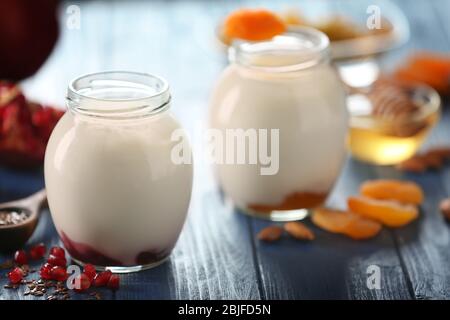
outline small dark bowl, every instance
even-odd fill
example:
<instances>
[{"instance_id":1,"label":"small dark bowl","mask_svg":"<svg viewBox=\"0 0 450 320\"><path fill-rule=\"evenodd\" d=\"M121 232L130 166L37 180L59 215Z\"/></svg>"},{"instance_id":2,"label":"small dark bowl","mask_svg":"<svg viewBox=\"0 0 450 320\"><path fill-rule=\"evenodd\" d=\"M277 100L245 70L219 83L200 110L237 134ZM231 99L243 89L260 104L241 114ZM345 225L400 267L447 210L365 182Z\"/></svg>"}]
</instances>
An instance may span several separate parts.
<instances>
[{"instance_id":1,"label":"small dark bowl","mask_svg":"<svg viewBox=\"0 0 450 320\"><path fill-rule=\"evenodd\" d=\"M38 220L36 214L32 214L29 210L21 208L9 207L11 208L2 208L1 211L9 211L26 212L28 216L25 220L17 224L0 226L0 252L9 252L15 250L24 246L33 233L37 225Z\"/></svg>"}]
</instances>

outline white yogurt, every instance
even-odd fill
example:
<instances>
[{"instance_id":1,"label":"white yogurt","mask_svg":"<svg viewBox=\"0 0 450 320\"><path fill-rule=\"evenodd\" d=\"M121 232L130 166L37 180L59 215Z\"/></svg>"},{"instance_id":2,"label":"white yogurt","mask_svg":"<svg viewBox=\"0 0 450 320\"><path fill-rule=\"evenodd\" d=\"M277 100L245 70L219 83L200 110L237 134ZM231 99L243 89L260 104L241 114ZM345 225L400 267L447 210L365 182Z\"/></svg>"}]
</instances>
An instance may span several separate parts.
<instances>
[{"instance_id":1,"label":"white yogurt","mask_svg":"<svg viewBox=\"0 0 450 320\"><path fill-rule=\"evenodd\" d=\"M155 263L166 257L174 246L185 220L190 198L192 181L192 166L188 164L175 164L171 159L171 149L179 142L170 140L172 132L181 127L167 110L139 119L106 119L77 114L77 112L67 112L60 121L53 132L47 148L45 160L45 177L49 205L55 225L66 247L73 257L79 260L99 265L112 264L131 266ZM127 109L127 103L123 102L122 107Z\"/></svg>"},{"instance_id":2,"label":"white yogurt","mask_svg":"<svg viewBox=\"0 0 450 320\"><path fill-rule=\"evenodd\" d=\"M258 44L247 44L248 48L233 48L244 52L235 52L234 62L226 68L213 92L210 107L210 127L221 130L232 129L279 129L279 171L273 175L261 175L260 164L218 164L215 169L221 187L237 206L245 210L252 206L274 208L282 210L310 207L308 203L302 205L301 197L317 196L319 200L326 197L339 174L345 155L345 140L348 118L345 106L345 94L339 78L327 61L320 61L324 56L323 48L315 51L302 43L289 51L287 47L277 48L276 40L267 42L265 47L257 48ZM303 37L318 36L314 32Z\"/></svg>"}]
</instances>

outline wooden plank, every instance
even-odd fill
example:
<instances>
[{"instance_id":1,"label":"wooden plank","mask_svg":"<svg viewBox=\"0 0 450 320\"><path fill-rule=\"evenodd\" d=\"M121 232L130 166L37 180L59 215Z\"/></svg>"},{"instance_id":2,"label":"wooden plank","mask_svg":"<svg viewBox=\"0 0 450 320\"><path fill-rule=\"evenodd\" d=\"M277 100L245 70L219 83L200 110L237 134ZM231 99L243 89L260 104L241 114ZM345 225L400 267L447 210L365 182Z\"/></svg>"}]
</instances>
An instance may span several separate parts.
<instances>
[{"instance_id":1,"label":"wooden plank","mask_svg":"<svg viewBox=\"0 0 450 320\"><path fill-rule=\"evenodd\" d=\"M210 6L203 2L191 2L175 1L169 2L158 1L154 2L139 2L129 5L122 2L115 2L113 10L112 47L110 68L129 69L160 74L170 82L173 99L172 110L191 136L194 152L197 151L194 172L194 188L188 220L174 252L169 261L156 269L124 277L124 286L126 290L117 291L116 298L163 299L256 299L260 298L252 252L252 245L246 218L235 214L221 203L208 167L201 163L202 137L197 130L204 127L205 108L210 90L222 67L222 52L213 47L214 26L225 7Z\"/></svg>"},{"instance_id":2,"label":"wooden plank","mask_svg":"<svg viewBox=\"0 0 450 320\"><path fill-rule=\"evenodd\" d=\"M421 185L425 192L425 201L421 208L421 216L419 220L406 227L394 230L393 231L397 239L402 260L404 263L414 294L417 299L449 299L448 288L450 284L450 274L447 267L450 260L450 255L447 248L450 244L450 230L439 211L439 201L447 195L449 191L444 184L440 173L414 174L402 174L391 168L379 168L379 177L394 177L406 179L413 181Z\"/></svg>"},{"instance_id":3,"label":"wooden plank","mask_svg":"<svg viewBox=\"0 0 450 320\"><path fill-rule=\"evenodd\" d=\"M251 245L246 217L235 214L232 209L223 206L217 192L206 192L193 199L187 223L178 242L174 252L168 262L155 269L123 277L123 289L116 292L116 297L120 299L202 299L260 299L255 272L255 267L252 260Z\"/></svg>"},{"instance_id":4,"label":"wooden plank","mask_svg":"<svg viewBox=\"0 0 450 320\"><path fill-rule=\"evenodd\" d=\"M37 228L25 247L25 251L31 248L31 246L41 242L45 243L48 249L54 246L61 246L60 241L55 229L48 210L43 210ZM26 286L21 286L16 289L5 289L3 286L9 282L6 275L9 270L0 270L0 300L7 300L11 299L18 300L31 300L38 299L42 300L46 297L35 297L31 295L25 296L22 294L27 290ZM39 277L38 272L40 267L44 261L30 262L30 268L36 270L36 272L29 275L28 279L38 279ZM101 294L104 299L113 299L113 293L107 289L95 289ZM72 294L72 298L73 300L90 298L88 294ZM10 259L13 253L9 254L0 254L0 263Z\"/></svg>"},{"instance_id":5,"label":"wooden plank","mask_svg":"<svg viewBox=\"0 0 450 320\"><path fill-rule=\"evenodd\" d=\"M106 2L78 2L62 3L60 8L61 24L61 33L59 41L54 51L46 62L36 75L25 81L22 85L27 97L40 102L54 104L63 109L66 89L68 84L71 79L81 74L100 70L104 68L102 57L107 56L107 52L103 51L105 47L104 42L108 39L97 39L98 35L108 28L108 20L109 12ZM44 187L43 170L21 172L0 168L0 202L24 197ZM36 243L44 242L48 248L57 245L61 245L49 213L47 209L42 213L36 231L25 247L29 248ZM72 4L79 5L81 9L81 30L70 30L65 26L66 10L67 6ZM5 275L6 271L2 269L0 279L0 299L36 299L32 296L23 296L24 286L15 291L2 288L8 281ZM110 290L99 290L106 299L114 297ZM0 254L0 263L10 258L12 254ZM38 268L41 262L31 264L31 268ZM86 296L74 295L75 299L87 298ZM34 273L33 278L38 276Z\"/></svg>"},{"instance_id":6,"label":"wooden plank","mask_svg":"<svg viewBox=\"0 0 450 320\"><path fill-rule=\"evenodd\" d=\"M32 171L28 171L20 172L22 171L11 170L4 168L0 167L0 202L4 202L22 198L35 192L39 190L44 187L43 174L42 170Z\"/></svg>"},{"instance_id":7,"label":"wooden plank","mask_svg":"<svg viewBox=\"0 0 450 320\"><path fill-rule=\"evenodd\" d=\"M280 243L268 245L255 241L265 297L271 299L410 299L411 295L408 289L408 281L405 277L392 234L389 230L384 229L379 236L372 240L359 242L325 232L315 227L308 220L306 223L313 229L317 236L317 240L306 244L290 239L283 239ZM358 188L361 182L377 177L373 166L349 159L337 184L329 200L329 206L344 208L347 196L358 193ZM369 289L366 284L368 276L367 268L372 265L380 266L381 274L381 290ZM254 220L253 225L254 236L261 229L271 223ZM341 11L348 9L348 5L342 6L341 2L333 1L334 9ZM361 20L365 18L365 10L358 10L359 14L364 14Z\"/></svg>"},{"instance_id":8,"label":"wooden plank","mask_svg":"<svg viewBox=\"0 0 450 320\"><path fill-rule=\"evenodd\" d=\"M307 221L306 223L316 234L316 240L310 243L304 243L287 238L278 243L268 245L255 241L261 273L263 278L264 294L267 299L410 299L406 282L391 234L387 229L382 230L381 234L375 238L367 241L356 241L320 230ZM329 206L345 209L347 196L357 193L359 185L363 181L374 177L373 167L353 160L349 159L337 184L329 200ZM367 284L367 268L372 265L380 266L381 274L381 289L368 289ZM253 225L255 236L258 231L271 223L254 220Z\"/></svg>"},{"instance_id":9,"label":"wooden plank","mask_svg":"<svg viewBox=\"0 0 450 320\"><path fill-rule=\"evenodd\" d=\"M203 118L206 97L213 81L222 67L222 53L218 51L197 51L197 47L192 45L192 33L184 32L190 25L192 16L198 17L194 29L198 32L205 30L204 26L213 22L209 9L201 3L161 2L132 3L116 2L110 5L103 2L80 2L82 17L81 29L77 31L62 29L63 34L56 52L36 78L26 84L27 93L35 93L37 98L43 98L42 85L54 86L55 81L61 81L64 87L57 90L63 91L70 78L84 72L120 68L160 73L171 81L175 79L172 91L176 100L174 110L192 133L197 125L196 119ZM155 269L122 277L122 289L109 298L156 299L183 298L190 299L259 299L259 294L246 218L235 214L222 205L211 178L199 164L196 170L196 182L189 219L174 253L168 262ZM58 240L50 220L43 219L46 240L55 244ZM16 180L13 174L3 189L10 190L12 182L23 194L23 180ZM33 241L40 241L44 234L37 232ZM4 293L3 297L23 298L19 295L9 296ZM177 45L187 50L172 50ZM61 67L66 64L68 68L62 72ZM57 80L53 79L60 71L61 75Z\"/></svg>"},{"instance_id":10,"label":"wooden plank","mask_svg":"<svg viewBox=\"0 0 450 320\"><path fill-rule=\"evenodd\" d=\"M420 221L404 229L394 231L384 230L377 238L364 242L357 242L313 228L319 239L312 243L302 243L286 238L279 243L268 245L257 242L254 237L267 223L237 214L222 203L208 168L198 161L195 168L195 182L192 203L188 220L175 250L169 261L155 269L135 274L122 276L122 287L115 295L107 290L101 291L106 299L230 299L331 298L374 299L411 298L411 291L416 298L431 298L448 297L449 276L446 267L449 263L448 244L448 230L437 210L437 201L450 193L450 172L447 168L443 173L420 176L402 176L417 181L427 189L427 201L423 208L424 213ZM82 10L82 28L78 31L63 30L62 38L56 50L44 67L36 76L25 83L26 92L38 100L63 104L63 93L69 80L81 73L120 68L159 73L170 81L174 98L173 110L192 136L194 148L201 152L201 138L195 136L196 130L202 126L210 90L225 62L224 55L213 46L214 26L224 14L242 3L219 0L214 5L204 2L161 1L147 2L93 2L78 2ZM397 1L415 23L412 27L412 39L406 49L425 47L441 50L448 50L442 31L429 18L430 8L425 1L415 1L414 6L407 6L405 1ZM343 207L346 196L356 193L359 182L375 177L398 177L398 173L388 168L379 169L350 160L330 199L330 205ZM0 169L0 198L7 200L23 196L43 186L42 173L22 174ZM44 241L49 247L59 241L48 213L44 214L30 244ZM369 290L366 285L368 265L377 264L381 269L381 290ZM443 121L433 133L430 143L443 143L450 138L449 128L443 123L450 120L447 112ZM2 289L7 280L0 274L0 299L23 299L19 292ZM405 51L399 50L392 54L389 61L402 58ZM254 4L266 6L282 5L260 0ZM7 256L0 256L1 263Z\"/></svg>"},{"instance_id":11,"label":"wooden plank","mask_svg":"<svg viewBox=\"0 0 450 320\"><path fill-rule=\"evenodd\" d=\"M449 225L444 222L438 208L439 201L450 193L450 186L448 182L449 167L439 172L432 172L421 175L399 173L392 168L378 168L377 172L380 177L394 177L412 180L423 186L426 196L426 200L422 207L420 220L412 225L393 231L397 239L401 256L408 274L415 297L419 299L432 299L449 298L448 288L450 284L450 273L447 267L450 262L450 256L448 249L450 242L450 233ZM406 49L426 49L449 52L450 45L440 24L430 1L415 1L414 6L405 5L406 1L397 1L402 7L411 23L411 40ZM449 144L450 134L448 126L450 116L447 105L441 121L425 144L425 148L435 145Z\"/></svg>"}]
</instances>

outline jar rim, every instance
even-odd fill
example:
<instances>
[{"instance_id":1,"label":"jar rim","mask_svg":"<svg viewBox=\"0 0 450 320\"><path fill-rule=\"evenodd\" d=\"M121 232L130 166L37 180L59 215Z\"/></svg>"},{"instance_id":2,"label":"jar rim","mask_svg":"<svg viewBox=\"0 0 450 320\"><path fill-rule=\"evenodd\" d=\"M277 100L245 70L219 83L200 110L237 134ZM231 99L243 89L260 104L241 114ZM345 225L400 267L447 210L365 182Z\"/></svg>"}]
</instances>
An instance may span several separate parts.
<instances>
[{"instance_id":1,"label":"jar rim","mask_svg":"<svg viewBox=\"0 0 450 320\"><path fill-rule=\"evenodd\" d=\"M329 39L323 32L310 27L300 26L293 29L289 29L288 32L275 36L269 40L255 41L236 40L231 45L228 52L229 61L248 68L271 72L289 72L303 70L329 60ZM277 59L273 59L276 55Z\"/></svg>"},{"instance_id":2,"label":"jar rim","mask_svg":"<svg viewBox=\"0 0 450 320\"><path fill-rule=\"evenodd\" d=\"M86 115L103 118L124 118L148 116L162 111L168 108L171 97L168 82L161 77L152 74L130 71L117 71L113 70L86 74L77 77L70 81L67 92L67 105L69 110Z\"/></svg>"}]
</instances>

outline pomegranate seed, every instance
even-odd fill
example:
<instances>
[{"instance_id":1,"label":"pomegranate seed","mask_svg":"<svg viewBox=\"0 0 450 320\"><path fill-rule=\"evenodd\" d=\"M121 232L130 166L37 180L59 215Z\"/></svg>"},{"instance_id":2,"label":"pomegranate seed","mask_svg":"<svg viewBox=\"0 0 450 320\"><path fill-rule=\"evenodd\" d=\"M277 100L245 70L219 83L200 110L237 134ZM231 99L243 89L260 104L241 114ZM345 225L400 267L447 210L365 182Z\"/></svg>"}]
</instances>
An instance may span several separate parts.
<instances>
[{"instance_id":1,"label":"pomegranate seed","mask_svg":"<svg viewBox=\"0 0 450 320\"><path fill-rule=\"evenodd\" d=\"M107 287L113 290L117 290L119 288L120 280L119 276L117 275L111 275L111 276L107 284Z\"/></svg>"},{"instance_id":2,"label":"pomegranate seed","mask_svg":"<svg viewBox=\"0 0 450 320\"><path fill-rule=\"evenodd\" d=\"M28 260L26 252L23 250L20 250L16 251L14 256L14 260L17 264L22 265L27 264Z\"/></svg>"},{"instance_id":3,"label":"pomegranate seed","mask_svg":"<svg viewBox=\"0 0 450 320\"><path fill-rule=\"evenodd\" d=\"M42 243L40 243L32 247L29 253L32 260L38 260L42 258L45 254L46 250L46 246Z\"/></svg>"},{"instance_id":4,"label":"pomegranate seed","mask_svg":"<svg viewBox=\"0 0 450 320\"><path fill-rule=\"evenodd\" d=\"M47 263L43 265L40 270L40 276L41 278L46 280L50 280L52 279L51 272L52 266L49 264Z\"/></svg>"},{"instance_id":5,"label":"pomegranate seed","mask_svg":"<svg viewBox=\"0 0 450 320\"><path fill-rule=\"evenodd\" d=\"M24 276L22 269L18 267L16 267L10 272L8 274L9 281L13 284L15 284L20 283L23 278L23 274Z\"/></svg>"},{"instance_id":6,"label":"pomegranate seed","mask_svg":"<svg viewBox=\"0 0 450 320\"><path fill-rule=\"evenodd\" d=\"M92 264L86 264L84 267L84 273L90 278L91 282L91 284L97 274L95 268Z\"/></svg>"},{"instance_id":7,"label":"pomegranate seed","mask_svg":"<svg viewBox=\"0 0 450 320\"><path fill-rule=\"evenodd\" d=\"M66 280L68 276L66 270L66 268L59 266L53 266L50 271L50 275L52 279L58 281L62 281Z\"/></svg>"},{"instance_id":8,"label":"pomegranate seed","mask_svg":"<svg viewBox=\"0 0 450 320\"><path fill-rule=\"evenodd\" d=\"M91 285L91 283L90 279L85 273L81 273L78 277L74 279L74 283L75 285L79 284L79 288L78 288L75 286L74 290L78 292L84 291L88 289Z\"/></svg>"},{"instance_id":9,"label":"pomegranate seed","mask_svg":"<svg viewBox=\"0 0 450 320\"><path fill-rule=\"evenodd\" d=\"M64 258L65 260L65 250L63 248L55 246L51 248L49 254L60 258Z\"/></svg>"},{"instance_id":10,"label":"pomegranate seed","mask_svg":"<svg viewBox=\"0 0 450 320\"><path fill-rule=\"evenodd\" d=\"M67 261L66 261L65 257L61 257L55 256L51 254L48 258L47 261L50 265L55 266L59 266L64 267L67 265Z\"/></svg>"},{"instance_id":11,"label":"pomegranate seed","mask_svg":"<svg viewBox=\"0 0 450 320\"><path fill-rule=\"evenodd\" d=\"M94 284L97 288L98 287L106 286L112 275L112 272L108 270L107 271L101 272L97 274L94 280Z\"/></svg>"}]
</instances>

